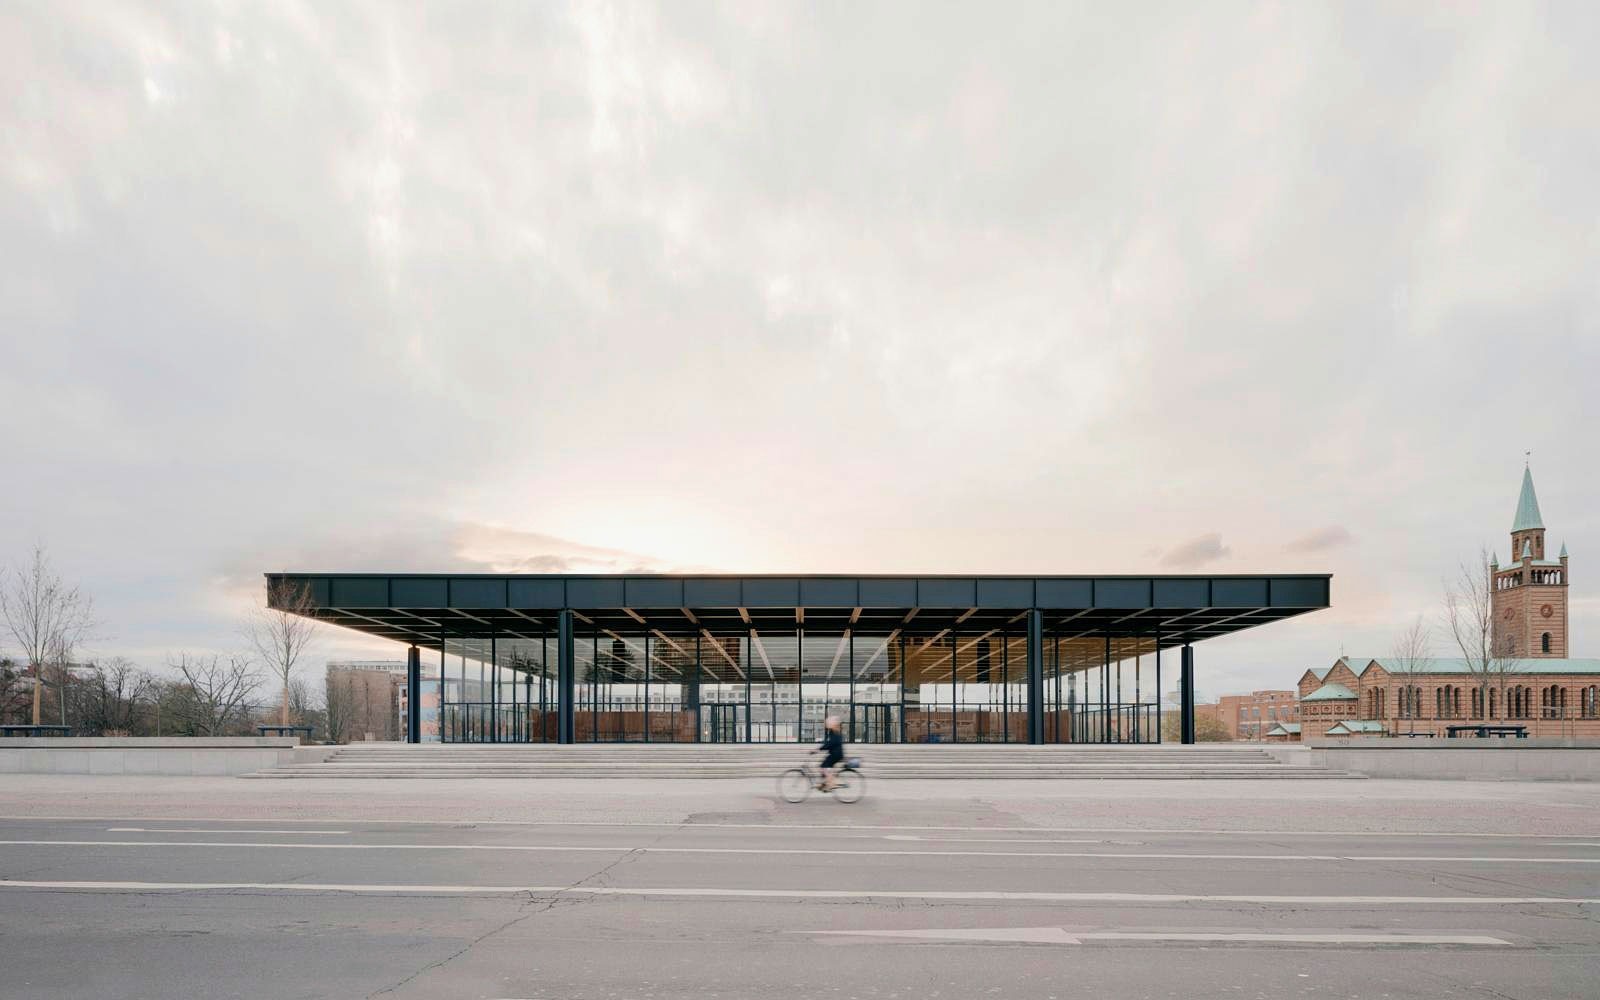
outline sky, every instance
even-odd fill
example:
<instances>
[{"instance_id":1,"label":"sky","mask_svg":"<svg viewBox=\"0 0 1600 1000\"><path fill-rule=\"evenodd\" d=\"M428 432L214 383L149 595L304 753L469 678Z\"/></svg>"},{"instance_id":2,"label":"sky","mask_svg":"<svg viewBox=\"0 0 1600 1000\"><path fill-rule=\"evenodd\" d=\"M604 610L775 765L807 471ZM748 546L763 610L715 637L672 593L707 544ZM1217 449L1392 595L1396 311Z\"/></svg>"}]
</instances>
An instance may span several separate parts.
<instances>
[{"instance_id":1,"label":"sky","mask_svg":"<svg viewBox=\"0 0 1600 1000\"><path fill-rule=\"evenodd\" d=\"M1201 694L1284 686L1342 653L1382 656L1412 618L1437 619L1442 581L1484 546L1505 550L1527 451L1551 540L1572 550L1573 655L1600 655L1600 477L1594 431L1600 421L1600 7L1594 4L705 4L6 3L0 16L0 562L16 564L37 544L95 599L99 625L86 651L158 667L175 651L241 649L238 620L263 594L264 571L1036 573L1333 573L1333 608L1197 648ZM327 629L316 657L396 657L399 646Z\"/></svg>"}]
</instances>

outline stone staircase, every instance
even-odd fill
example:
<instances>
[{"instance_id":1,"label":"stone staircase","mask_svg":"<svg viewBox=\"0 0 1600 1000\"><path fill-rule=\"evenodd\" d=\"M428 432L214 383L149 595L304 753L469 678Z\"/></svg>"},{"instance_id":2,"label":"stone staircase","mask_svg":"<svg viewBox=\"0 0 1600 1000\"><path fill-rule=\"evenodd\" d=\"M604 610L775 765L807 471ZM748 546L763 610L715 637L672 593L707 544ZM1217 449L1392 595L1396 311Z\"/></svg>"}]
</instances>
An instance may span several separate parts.
<instances>
[{"instance_id":1,"label":"stone staircase","mask_svg":"<svg viewBox=\"0 0 1600 1000\"><path fill-rule=\"evenodd\" d=\"M252 778L737 778L772 777L804 760L804 747L793 745L582 744L567 746L525 745L357 743L338 748L321 761L285 764L244 776ZM1196 746L854 745L849 752L863 759L862 770L872 779L1281 779L1354 778L1362 775L1315 766L1284 763L1261 747L1244 744L1205 744Z\"/></svg>"}]
</instances>

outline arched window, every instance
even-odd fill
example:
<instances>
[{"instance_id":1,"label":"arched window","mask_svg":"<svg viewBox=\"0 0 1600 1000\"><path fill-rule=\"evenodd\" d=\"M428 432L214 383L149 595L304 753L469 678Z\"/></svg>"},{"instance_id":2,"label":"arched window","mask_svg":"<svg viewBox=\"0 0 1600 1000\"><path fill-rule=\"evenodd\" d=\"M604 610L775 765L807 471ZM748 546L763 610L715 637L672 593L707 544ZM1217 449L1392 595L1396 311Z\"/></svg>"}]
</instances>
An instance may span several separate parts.
<instances>
[{"instance_id":1,"label":"arched window","mask_svg":"<svg viewBox=\"0 0 1600 1000\"><path fill-rule=\"evenodd\" d=\"M1488 699L1489 707L1488 718L1498 718L1498 704L1497 691L1491 687L1488 693Z\"/></svg>"},{"instance_id":2,"label":"arched window","mask_svg":"<svg viewBox=\"0 0 1600 1000\"><path fill-rule=\"evenodd\" d=\"M1565 717L1566 701L1565 689L1558 685L1553 684L1545 691L1545 708L1544 717L1556 719Z\"/></svg>"},{"instance_id":3,"label":"arched window","mask_svg":"<svg viewBox=\"0 0 1600 1000\"><path fill-rule=\"evenodd\" d=\"M1481 688L1474 687L1471 692L1471 705L1472 717L1476 719L1483 719L1483 693Z\"/></svg>"},{"instance_id":4,"label":"arched window","mask_svg":"<svg viewBox=\"0 0 1600 1000\"><path fill-rule=\"evenodd\" d=\"M1582 713L1585 718L1593 718L1600 717L1600 685L1591 685L1582 690Z\"/></svg>"},{"instance_id":5,"label":"arched window","mask_svg":"<svg viewBox=\"0 0 1600 1000\"><path fill-rule=\"evenodd\" d=\"M1533 703L1533 694L1532 689L1524 685L1520 685L1513 689L1516 705L1515 717L1521 719L1528 719L1532 717Z\"/></svg>"},{"instance_id":6,"label":"arched window","mask_svg":"<svg viewBox=\"0 0 1600 1000\"><path fill-rule=\"evenodd\" d=\"M1551 651L1551 634L1545 631L1541 638L1541 652L1548 655Z\"/></svg>"}]
</instances>

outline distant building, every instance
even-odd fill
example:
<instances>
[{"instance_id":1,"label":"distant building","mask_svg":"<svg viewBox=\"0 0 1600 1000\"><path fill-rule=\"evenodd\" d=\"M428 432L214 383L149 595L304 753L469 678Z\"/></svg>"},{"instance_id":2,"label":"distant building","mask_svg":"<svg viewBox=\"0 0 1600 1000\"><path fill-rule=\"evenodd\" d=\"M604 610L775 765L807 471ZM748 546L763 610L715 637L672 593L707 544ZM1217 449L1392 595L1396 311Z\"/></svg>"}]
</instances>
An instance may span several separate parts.
<instances>
[{"instance_id":1,"label":"distant building","mask_svg":"<svg viewBox=\"0 0 1600 1000\"><path fill-rule=\"evenodd\" d=\"M1545 529L1529 468L1525 468L1511 532L1513 562L1501 567L1496 556L1488 567L1494 658L1488 666L1458 658L1428 658L1409 663L1392 657L1369 658L1341 657L1328 668L1307 670L1299 682L1299 732L1291 732L1286 724L1268 732L1267 738L1281 740L1412 734L1446 735L1449 727L1479 723L1522 727L1529 736L1600 738L1600 659L1569 658L1568 596L1569 558L1564 544L1557 559L1545 559Z\"/></svg>"},{"instance_id":2,"label":"distant building","mask_svg":"<svg viewBox=\"0 0 1600 1000\"><path fill-rule=\"evenodd\" d=\"M1600 738L1600 659L1533 659L1512 662L1508 672L1484 676L1460 658L1434 658L1407 665L1388 658L1340 658L1331 667L1306 671L1299 682L1301 738L1419 734L1446 736L1448 726L1480 723L1523 727L1529 736Z\"/></svg>"},{"instance_id":3,"label":"distant building","mask_svg":"<svg viewBox=\"0 0 1600 1000\"><path fill-rule=\"evenodd\" d=\"M328 661L326 668L326 696L328 703L330 738L340 741L363 740L406 740L407 710L406 662L402 660L368 660L364 661Z\"/></svg>"},{"instance_id":4,"label":"distant building","mask_svg":"<svg viewBox=\"0 0 1600 1000\"><path fill-rule=\"evenodd\" d=\"M1297 723L1299 718L1298 692L1294 690L1259 690L1246 695L1223 695L1216 706L1219 719L1233 740L1264 741L1273 728L1285 723Z\"/></svg>"}]
</instances>

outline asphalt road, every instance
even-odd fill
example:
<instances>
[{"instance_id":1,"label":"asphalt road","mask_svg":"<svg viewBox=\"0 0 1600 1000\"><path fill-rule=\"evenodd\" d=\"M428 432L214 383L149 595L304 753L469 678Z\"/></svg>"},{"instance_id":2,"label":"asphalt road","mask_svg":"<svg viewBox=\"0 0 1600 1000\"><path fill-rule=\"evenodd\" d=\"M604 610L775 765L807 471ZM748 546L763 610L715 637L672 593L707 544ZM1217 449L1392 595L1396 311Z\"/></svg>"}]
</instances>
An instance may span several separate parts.
<instances>
[{"instance_id":1,"label":"asphalt road","mask_svg":"<svg viewBox=\"0 0 1600 1000\"><path fill-rule=\"evenodd\" d=\"M165 819L0 819L0 997L473 997L568 998L1287 997L1591 997L1600 995L1600 837L1391 833L1138 832L914 822L819 801L758 815L701 813L688 822L360 822L187 819L167 809Z\"/></svg>"}]
</instances>

